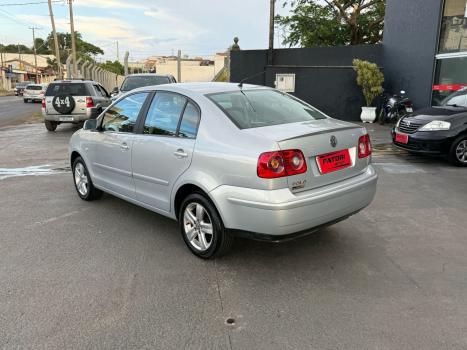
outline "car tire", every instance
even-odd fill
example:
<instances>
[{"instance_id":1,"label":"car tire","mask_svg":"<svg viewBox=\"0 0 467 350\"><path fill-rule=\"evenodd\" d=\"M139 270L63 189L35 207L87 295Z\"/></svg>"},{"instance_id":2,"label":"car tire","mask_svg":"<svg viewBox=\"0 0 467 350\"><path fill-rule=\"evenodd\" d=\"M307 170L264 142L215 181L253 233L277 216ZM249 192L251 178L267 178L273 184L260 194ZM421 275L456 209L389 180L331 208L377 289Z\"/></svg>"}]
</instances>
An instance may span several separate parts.
<instances>
[{"instance_id":1,"label":"car tire","mask_svg":"<svg viewBox=\"0 0 467 350\"><path fill-rule=\"evenodd\" d=\"M46 129L49 131L55 131L57 127L58 123L53 121L46 120L44 121Z\"/></svg>"},{"instance_id":2,"label":"car tire","mask_svg":"<svg viewBox=\"0 0 467 350\"><path fill-rule=\"evenodd\" d=\"M179 215L179 221L181 233L184 240L189 249L197 256L204 259L209 259L221 256L227 253L231 248L233 244L234 238L225 228L218 212L210 200L204 195L200 193L194 193L187 196L182 203ZM187 213L190 212L192 216Z\"/></svg>"},{"instance_id":3,"label":"car tire","mask_svg":"<svg viewBox=\"0 0 467 350\"><path fill-rule=\"evenodd\" d=\"M73 180L75 187L76 191L80 198L86 201L90 201L98 199L102 196L103 192L100 190L94 187L90 176L88 170L84 161L81 157L77 157L73 163L72 170Z\"/></svg>"},{"instance_id":4,"label":"car tire","mask_svg":"<svg viewBox=\"0 0 467 350\"><path fill-rule=\"evenodd\" d=\"M466 167L467 165L467 135L463 135L454 140L454 141L451 146L449 153L449 161L454 165L462 167Z\"/></svg>"},{"instance_id":5,"label":"car tire","mask_svg":"<svg viewBox=\"0 0 467 350\"><path fill-rule=\"evenodd\" d=\"M28 103L28 100L27 99L23 99L24 104L25 103Z\"/></svg>"}]
</instances>

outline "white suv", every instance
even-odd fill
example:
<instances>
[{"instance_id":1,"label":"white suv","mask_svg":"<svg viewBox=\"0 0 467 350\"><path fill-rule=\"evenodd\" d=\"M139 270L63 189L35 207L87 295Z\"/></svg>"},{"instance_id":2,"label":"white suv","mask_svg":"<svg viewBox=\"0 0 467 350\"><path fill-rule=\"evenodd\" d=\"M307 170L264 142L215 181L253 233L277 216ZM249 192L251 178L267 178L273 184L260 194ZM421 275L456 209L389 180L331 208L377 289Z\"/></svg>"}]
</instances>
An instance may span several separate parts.
<instances>
[{"instance_id":1,"label":"white suv","mask_svg":"<svg viewBox=\"0 0 467 350\"><path fill-rule=\"evenodd\" d=\"M55 81L49 85L42 100L42 112L47 130L51 131L55 131L57 126L62 123L79 123L91 118L96 118L111 102L110 96L103 86L94 81L86 80L62 80Z\"/></svg>"}]
</instances>

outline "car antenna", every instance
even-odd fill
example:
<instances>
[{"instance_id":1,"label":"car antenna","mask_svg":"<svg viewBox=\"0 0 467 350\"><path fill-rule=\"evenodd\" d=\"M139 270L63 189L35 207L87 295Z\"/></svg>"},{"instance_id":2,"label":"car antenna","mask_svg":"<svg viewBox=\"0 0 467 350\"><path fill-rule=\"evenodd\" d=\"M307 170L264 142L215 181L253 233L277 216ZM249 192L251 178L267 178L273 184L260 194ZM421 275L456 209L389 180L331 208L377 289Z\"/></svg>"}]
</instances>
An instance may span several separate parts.
<instances>
[{"instance_id":1,"label":"car antenna","mask_svg":"<svg viewBox=\"0 0 467 350\"><path fill-rule=\"evenodd\" d=\"M266 71L262 71L262 72L257 73L253 75L247 77L241 80L238 85L239 88L242 89L243 85L244 82L251 79L256 77L258 76L266 73Z\"/></svg>"}]
</instances>

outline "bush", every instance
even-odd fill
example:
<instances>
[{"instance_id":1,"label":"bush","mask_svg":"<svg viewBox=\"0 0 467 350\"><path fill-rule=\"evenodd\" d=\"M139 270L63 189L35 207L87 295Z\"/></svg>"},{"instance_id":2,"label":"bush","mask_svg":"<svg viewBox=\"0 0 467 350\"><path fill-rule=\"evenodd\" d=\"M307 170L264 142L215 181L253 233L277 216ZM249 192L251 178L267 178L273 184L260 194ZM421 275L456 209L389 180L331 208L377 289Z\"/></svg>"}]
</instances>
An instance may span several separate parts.
<instances>
[{"instance_id":1,"label":"bush","mask_svg":"<svg viewBox=\"0 0 467 350\"><path fill-rule=\"evenodd\" d=\"M365 98L367 106L371 106L374 99L383 92L382 85L384 81L384 78L383 74L375 63L372 63L364 60L354 59L353 64L354 69L357 73L357 83L362 89L363 94Z\"/></svg>"}]
</instances>

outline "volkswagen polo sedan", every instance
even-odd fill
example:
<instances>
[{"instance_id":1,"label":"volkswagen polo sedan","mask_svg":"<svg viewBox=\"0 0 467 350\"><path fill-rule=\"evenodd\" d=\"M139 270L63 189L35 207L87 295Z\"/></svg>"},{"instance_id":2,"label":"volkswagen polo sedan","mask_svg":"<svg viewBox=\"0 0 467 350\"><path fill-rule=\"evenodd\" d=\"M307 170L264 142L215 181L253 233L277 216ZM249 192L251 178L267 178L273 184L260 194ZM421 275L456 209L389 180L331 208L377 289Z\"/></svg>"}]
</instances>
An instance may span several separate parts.
<instances>
[{"instance_id":1,"label":"volkswagen polo sedan","mask_svg":"<svg viewBox=\"0 0 467 350\"><path fill-rule=\"evenodd\" d=\"M188 83L163 85L140 88L120 97L96 119L86 121L85 126L72 136L69 147L74 183L78 195L84 200L92 200L100 197L103 191L178 221L182 237L190 250L199 257L210 258L223 254L230 248L235 236L274 241L286 240L310 233L355 214L370 204L376 192L377 175L371 164L371 142L366 130L360 126L330 118L312 106L292 96L267 87L221 83Z\"/></svg>"}]
</instances>

